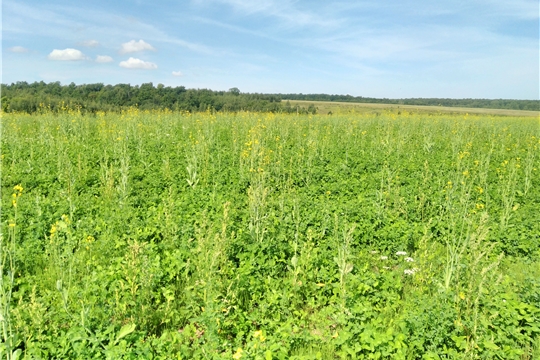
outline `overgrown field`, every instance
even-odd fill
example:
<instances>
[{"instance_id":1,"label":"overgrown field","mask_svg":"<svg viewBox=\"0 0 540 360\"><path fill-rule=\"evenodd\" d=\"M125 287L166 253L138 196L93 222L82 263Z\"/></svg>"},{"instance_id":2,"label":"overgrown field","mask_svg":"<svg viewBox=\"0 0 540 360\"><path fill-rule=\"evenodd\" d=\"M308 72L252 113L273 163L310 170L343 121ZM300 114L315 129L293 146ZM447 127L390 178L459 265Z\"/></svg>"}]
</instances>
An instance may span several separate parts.
<instances>
[{"instance_id":1,"label":"overgrown field","mask_svg":"<svg viewBox=\"0 0 540 360\"><path fill-rule=\"evenodd\" d=\"M243 113L233 114L144 112L133 109L122 114L81 115L73 112L34 115L2 114L2 209L0 321L3 359L17 354L26 359L72 358L147 359L420 359L540 359L540 126L538 118L413 114L339 114L320 116Z\"/></svg>"}]
</instances>

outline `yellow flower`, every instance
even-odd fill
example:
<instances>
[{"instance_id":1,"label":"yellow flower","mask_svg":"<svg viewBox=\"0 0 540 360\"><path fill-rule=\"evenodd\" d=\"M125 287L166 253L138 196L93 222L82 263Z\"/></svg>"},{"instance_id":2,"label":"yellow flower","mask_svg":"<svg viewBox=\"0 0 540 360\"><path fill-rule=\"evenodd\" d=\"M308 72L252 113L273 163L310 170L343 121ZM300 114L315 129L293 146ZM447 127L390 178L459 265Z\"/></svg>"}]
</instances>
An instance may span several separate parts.
<instances>
[{"instance_id":1,"label":"yellow flower","mask_svg":"<svg viewBox=\"0 0 540 360\"><path fill-rule=\"evenodd\" d=\"M63 214L61 217L61 218L64 222L68 224L70 223L70 219L69 219L68 215Z\"/></svg>"},{"instance_id":2,"label":"yellow flower","mask_svg":"<svg viewBox=\"0 0 540 360\"><path fill-rule=\"evenodd\" d=\"M254 338L258 338L261 340L259 341L264 341L266 339L263 334L262 330L257 330L259 331L255 331L253 335Z\"/></svg>"},{"instance_id":3,"label":"yellow flower","mask_svg":"<svg viewBox=\"0 0 540 360\"><path fill-rule=\"evenodd\" d=\"M243 351L242 348L239 348L237 349L235 354L233 354L233 358L236 360L240 359L242 356Z\"/></svg>"},{"instance_id":4,"label":"yellow flower","mask_svg":"<svg viewBox=\"0 0 540 360\"><path fill-rule=\"evenodd\" d=\"M56 234L57 230L57 227L58 223L56 223L52 225L50 232L50 236L52 237Z\"/></svg>"},{"instance_id":5,"label":"yellow flower","mask_svg":"<svg viewBox=\"0 0 540 360\"><path fill-rule=\"evenodd\" d=\"M485 207L484 204L483 204L479 203L481 204L476 204L476 208L479 209L483 209Z\"/></svg>"}]
</instances>

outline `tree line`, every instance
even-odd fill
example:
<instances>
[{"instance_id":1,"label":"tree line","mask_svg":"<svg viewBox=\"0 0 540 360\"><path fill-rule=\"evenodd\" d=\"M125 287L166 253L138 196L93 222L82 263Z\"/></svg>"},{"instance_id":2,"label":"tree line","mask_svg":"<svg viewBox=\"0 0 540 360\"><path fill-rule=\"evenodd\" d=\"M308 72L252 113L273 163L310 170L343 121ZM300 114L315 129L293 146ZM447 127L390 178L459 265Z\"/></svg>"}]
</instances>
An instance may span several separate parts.
<instances>
[{"instance_id":1,"label":"tree line","mask_svg":"<svg viewBox=\"0 0 540 360\"><path fill-rule=\"evenodd\" d=\"M114 85L105 85L101 83L77 85L73 83L66 85L62 85L58 82L46 83L42 81L33 83L21 82L1 85L2 110L6 112L14 111L31 113L39 111L44 108L48 108L53 111L57 111L63 108L77 108L83 112L112 111L119 111L132 107L137 107L142 110L159 109L165 109L194 112L211 110L216 111L235 112L240 111L317 113L314 106L301 107L293 106L287 102L282 102L279 95L251 93L241 93L239 89L233 87L227 91L214 91L207 89L187 89L183 86L175 87L167 87L162 84L145 83L141 85L120 84Z\"/></svg>"},{"instance_id":2,"label":"tree line","mask_svg":"<svg viewBox=\"0 0 540 360\"><path fill-rule=\"evenodd\" d=\"M344 95L314 94L279 94L281 99L295 100L314 101L346 102L357 103L375 103L424 106L466 107L473 108L508 109L517 110L527 110L540 111L540 100L526 100L504 99L472 99L428 98L388 99L390 98L374 98L358 96Z\"/></svg>"},{"instance_id":3,"label":"tree line","mask_svg":"<svg viewBox=\"0 0 540 360\"><path fill-rule=\"evenodd\" d=\"M242 93L236 88L232 88L227 91L215 91L207 89L187 89L183 86L168 87L161 84L145 83L141 85L120 84L114 85L105 85L101 83L77 85L73 83L66 85L56 82L46 83L42 81L33 83L19 82L8 84L1 84L1 94L2 110L6 112L16 111L32 113L46 107L54 111L67 107L79 109L84 112L111 111L118 111L135 106L143 110L150 109L165 109L194 112L207 110L231 112L246 111L316 113L315 104L304 107L291 105L287 100L296 100L394 104L505 109L524 110L540 110L540 100L482 99L449 99L427 98L398 99L374 98L346 95L310 94L276 94Z\"/></svg>"}]
</instances>

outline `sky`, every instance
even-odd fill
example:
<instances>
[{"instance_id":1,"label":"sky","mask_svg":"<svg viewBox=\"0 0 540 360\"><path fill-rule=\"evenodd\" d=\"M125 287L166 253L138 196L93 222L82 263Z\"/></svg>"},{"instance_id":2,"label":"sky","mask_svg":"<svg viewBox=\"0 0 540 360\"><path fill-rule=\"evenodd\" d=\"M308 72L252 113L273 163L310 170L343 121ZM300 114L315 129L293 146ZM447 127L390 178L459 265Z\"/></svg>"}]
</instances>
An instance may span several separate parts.
<instances>
[{"instance_id":1,"label":"sky","mask_svg":"<svg viewBox=\"0 0 540 360\"><path fill-rule=\"evenodd\" d=\"M303 0L153 0L95 0L91 1L65 0L2 0L2 83L42 81L68 83L142 84L147 83L224 90L236 87L242 92L275 93L322 93L384 98L474 98L539 99L539 0L456 0L434 1L406 0L345 0L341 1Z\"/></svg>"}]
</instances>

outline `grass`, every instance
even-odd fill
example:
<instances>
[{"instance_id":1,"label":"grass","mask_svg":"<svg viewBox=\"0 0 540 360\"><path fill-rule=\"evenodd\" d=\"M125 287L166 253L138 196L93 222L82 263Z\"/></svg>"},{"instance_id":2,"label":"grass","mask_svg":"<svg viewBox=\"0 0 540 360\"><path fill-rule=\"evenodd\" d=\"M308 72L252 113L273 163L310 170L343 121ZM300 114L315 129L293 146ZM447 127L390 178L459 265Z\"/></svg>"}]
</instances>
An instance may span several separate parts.
<instances>
[{"instance_id":1,"label":"grass","mask_svg":"<svg viewBox=\"0 0 540 360\"><path fill-rule=\"evenodd\" d=\"M37 115L2 114L2 234L0 247L2 338L0 349L2 358L210 358L214 359L475 358L533 359L538 353L540 313L540 234L539 121L532 117L380 112L306 116L250 113L233 114L148 112L132 109L121 114L82 115L72 111Z\"/></svg>"},{"instance_id":2,"label":"grass","mask_svg":"<svg viewBox=\"0 0 540 360\"><path fill-rule=\"evenodd\" d=\"M346 112L354 111L352 112L379 114L386 112L403 112L422 113L427 115L435 113L462 115L467 113L471 114L494 115L506 116L525 117L529 116L538 118L540 115L539 111L501 109L472 108L458 107L436 106L405 105L391 104L367 103L338 102L330 101L316 101L294 100L283 100L289 102L293 107L297 105L301 107L306 107L312 104L317 108L318 113L322 114Z\"/></svg>"}]
</instances>

